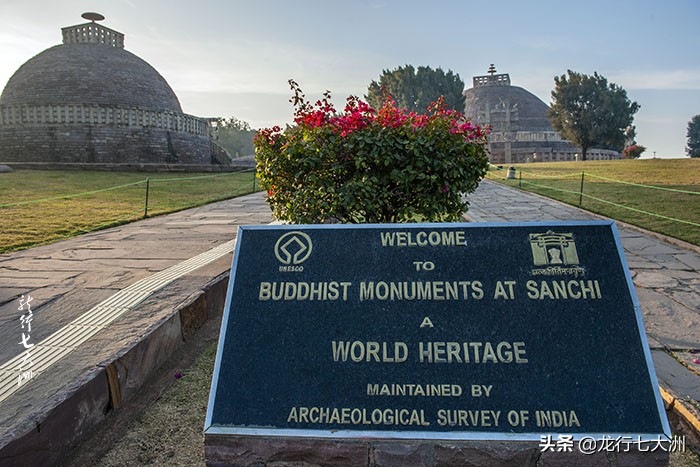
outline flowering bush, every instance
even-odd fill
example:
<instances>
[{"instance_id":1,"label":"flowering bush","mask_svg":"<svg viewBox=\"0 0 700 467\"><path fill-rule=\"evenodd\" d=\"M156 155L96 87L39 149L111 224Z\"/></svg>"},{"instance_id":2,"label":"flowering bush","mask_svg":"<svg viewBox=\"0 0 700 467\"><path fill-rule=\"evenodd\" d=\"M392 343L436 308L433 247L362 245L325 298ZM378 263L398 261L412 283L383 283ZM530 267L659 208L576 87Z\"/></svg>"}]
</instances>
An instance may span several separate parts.
<instances>
[{"instance_id":1,"label":"flowering bush","mask_svg":"<svg viewBox=\"0 0 700 467\"><path fill-rule=\"evenodd\" d=\"M315 223L332 221L350 223L364 223L457 220L469 205L462 196L475 190L488 168L486 133L468 121L458 112L446 109L440 100L430 106L424 115L400 109L388 98L377 112L355 96L349 97L343 113L336 112L331 102L329 91L314 106L307 102L297 82L289 81L293 94L294 126L268 128L258 132L254 141L260 184L268 193L267 199L277 219L299 223Z\"/></svg>"},{"instance_id":2,"label":"flowering bush","mask_svg":"<svg viewBox=\"0 0 700 467\"><path fill-rule=\"evenodd\" d=\"M640 156L646 149L644 146L634 144L623 149L622 154L623 158L634 159L639 158Z\"/></svg>"}]
</instances>

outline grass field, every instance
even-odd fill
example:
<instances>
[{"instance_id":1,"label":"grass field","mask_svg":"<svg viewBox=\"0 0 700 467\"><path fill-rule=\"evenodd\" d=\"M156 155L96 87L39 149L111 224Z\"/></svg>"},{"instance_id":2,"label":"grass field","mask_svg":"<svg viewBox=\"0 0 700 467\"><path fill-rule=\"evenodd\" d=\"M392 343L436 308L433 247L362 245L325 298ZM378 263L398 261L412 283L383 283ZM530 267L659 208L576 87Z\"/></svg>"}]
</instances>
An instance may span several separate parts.
<instances>
[{"instance_id":1,"label":"grass field","mask_svg":"<svg viewBox=\"0 0 700 467\"><path fill-rule=\"evenodd\" d=\"M487 178L505 183L577 206L580 200L582 208L602 215L674 237L700 246L700 159L647 159L636 160L536 163L514 165L521 180L504 180L507 166L500 170L493 169ZM580 195L582 172L584 197ZM691 191L699 194L682 193L678 191ZM638 185L649 185L655 189Z\"/></svg>"},{"instance_id":2,"label":"grass field","mask_svg":"<svg viewBox=\"0 0 700 467\"><path fill-rule=\"evenodd\" d=\"M158 174L66 171L17 171L9 174L0 174L0 253L16 250L143 218L146 189L146 177L150 177L148 216L171 212L252 192L254 184L253 172L216 174ZM519 164L515 166L523 180L505 181L505 170L492 170L487 178L516 186L578 206L582 172L584 172L583 208L603 215L700 245L700 195L661 190L616 182L596 177L683 191L700 192L700 159L638 160L567 162ZM66 198L65 197L88 192L95 193ZM52 198L41 202L34 200Z\"/></svg>"},{"instance_id":3,"label":"grass field","mask_svg":"<svg viewBox=\"0 0 700 467\"><path fill-rule=\"evenodd\" d=\"M52 242L89 231L130 222L144 217L146 192L146 178L149 177L148 216L158 215L233 197L252 192L254 188L254 175L252 171L236 173L202 174L175 174L171 173L155 174L107 172L61 171L37 171L19 170L12 173L0 174L0 253L16 250L39 244Z\"/></svg>"}]
</instances>

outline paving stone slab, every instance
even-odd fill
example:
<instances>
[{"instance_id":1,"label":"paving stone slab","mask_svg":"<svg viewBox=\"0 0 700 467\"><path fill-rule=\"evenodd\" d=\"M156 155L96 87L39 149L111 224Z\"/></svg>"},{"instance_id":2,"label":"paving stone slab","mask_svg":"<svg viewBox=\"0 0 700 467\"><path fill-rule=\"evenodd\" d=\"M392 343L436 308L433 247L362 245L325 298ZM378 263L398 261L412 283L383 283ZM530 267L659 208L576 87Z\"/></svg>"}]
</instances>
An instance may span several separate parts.
<instances>
[{"instance_id":1,"label":"paving stone slab","mask_svg":"<svg viewBox=\"0 0 700 467\"><path fill-rule=\"evenodd\" d=\"M696 348L700 343L700 316L697 312L686 307L671 299L667 296L654 290L642 288L636 288L637 294L640 302L645 328L649 334L669 348L673 349L682 348Z\"/></svg>"},{"instance_id":2,"label":"paving stone slab","mask_svg":"<svg viewBox=\"0 0 700 467\"><path fill-rule=\"evenodd\" d=\"M663 265L655 262L650 261L646 258L636 256L632 256L625 254L628 265L632 273L636 270L647 270L664 269Z\"/></svg>"},{"instance_id":3,"label":"paving stone slab","mask_svg":"<svg viewBox=\"0 0 700 467\"><path fill-rule=\"evenodd\" d=\"M19 287L15 288L11 287L6 287L0 284L0 307L6 304L19 300L22 294L25 294L27 290L25 287ZM13 319L11 315L6 316L0 312L0 323L6 322L5 319Z\"/></svg>"},{"instance_id":4,"label":"paving stone slab","mask_svg":"<svg viewBox=\"0 0 700 467\"><path fill-rule=\"evenodd\" d=\"M34 298L32 309L33 314L32 329L28 343L37 343L49 336L99 303L114 294L114 290L104 289L84 289L80 290L71 289L47 302L40 302L38 298ZM0 365L24 351L21 342L22 331L19 319L22 313L18 310L19 302L10 302L0 307L0 315L5 319L10 318L10 326L0 326Z\"/></svg>"},{"instance_id":5,"label":"paving stone slab","mask_svg":"<svg viewBox=\"0 0 700 467\"><path fill-rule=\"evenodd\" d=\"M48 270L36 271L11 271L5 270L0 273L0 281L4 287L17 287L36 288L46 286L52 284L59 284L66 281L71 278L77 276L79 272L72 271L68 272L64 271L52 271Z\"/></svg>"},{"instance_id":6,"label":"paving stone slab","mask_svg":"<svg viewBox=\"0 0 700 467\"><path fill-rule=\"evenodd\" d=\"M700 293L694 290L689 289L686 291L671 291L670 294L673 299L678 302L682 304L692 310L695 310L700 316Z\"/></svg>"},{"instance_id":7,"label":"paving stone slab","mask_svg":"<svg viewBox=\"0 0 700 467\"><path fill-rule=\"evenodd\" d=\"M679 261L687 265L690 270L696 271L700 271L700 254L691 253L684 253L686 254L675 255L675 258Z\"/></svg>"},{"instance_id":8,"label":"paving stone slab","mask_svg":"<svg viewBox=\"0 0 700 467\"><path fill-rule=\"evenodd\" d=\"M651 270L664 269L663 265L656 263L651 262L644 259L636 260L627 258L627 265L632 273L638 271ZM627 257L627 255L624 256Z\"/></svg>"},{"instance_id":9,"label":"paving stone slab","mask_svg":"<svg viewBox=\"0 0 700 467\"><path fill-rule=\"evenodd\" d=\"M674 245L659 241L653 237L649 237L650 239L648 243L643 248L639 249L644 252L645 255L667 255L684 254L686 251Z\"/></svg>"},{"instance_id":10,"label":"paving stone slab","mask_svg":"<svg viewBox=\"0 0 700 467\"><path fill-rule=\"evenodd\" d=\"M676 397L689 398L700 402L700 385L698 385L698 379L697 375L691 372L674 358L666 352L660 351L652 351L652 356L658 380L668 387L673 388Z\"/></svg>"},{"instance_id":11,"label":"paving stone slab","mask_svg":"<svg viewBox=\"0 0 700 467\"><path fill-rule=\"evenodd\" d=\"M638 287L649 288L673 288L678 286L679 282L674 278L664 274L656 272L645 272L636 272L634 279L634 285Z\"/></svg>"},{"instance_id":12,"label":"paving stone slab","mask_svg":"<svg viewBox=\"0 0 700 467\"><path fill-rule=\"evenodd\" d=\"M671 270L690 271L694 271L690 266L683 262L678 260L679 255L675 254L650 254L646 256L651 260L661 264L667 269Z\"/></svg>"},{"instance_id":13,"label":"paving stone slab","mask_svg":"<svg viewBox=\"0 0 700 467\"><path fill-rule=\"evenodd\" d=\"M45 270L75 272L82 272L86 270L86 265L73 260L51 260L47 258L42 259L38 258L24 258L18 261L17 260L13 260L14 265L8 262L4 264L0 264L0 269L4 269L10 271L28 271L35 270L40 271Z\"/></svg>"},{"instance_id":14,"label":"paving stone slab","mask_svg":"<svg viewBox=\"0 0 700 467\"><path fill-rule=\"evenodd\" d=\"M663 269L663 273L668 276L679 280L681 288L685 288L691 286L694 281L698 279L698 271L692 270L665 269L662 264L660 269Z\"/></svg>"}]
</instances>

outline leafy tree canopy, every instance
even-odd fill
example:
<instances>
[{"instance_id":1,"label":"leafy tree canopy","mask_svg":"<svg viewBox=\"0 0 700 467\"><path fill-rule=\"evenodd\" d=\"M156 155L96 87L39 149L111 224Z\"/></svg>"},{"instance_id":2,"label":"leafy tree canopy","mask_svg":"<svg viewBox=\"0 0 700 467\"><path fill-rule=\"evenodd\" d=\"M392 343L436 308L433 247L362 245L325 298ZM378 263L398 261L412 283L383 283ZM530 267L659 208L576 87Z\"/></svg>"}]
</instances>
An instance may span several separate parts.
<instances>
[{"instance_id":1,"label":"leafy tree canopy","mask_svg":"<svg viewBox=\"0 0 700 467\"><path fill-rule=\"evenodd\" d=\"M555 88L552 92L552 104L549 111L549 117L553 126L564 138L581 147L582 160L586 160L586 153L589 148L598 147L620 151L625 146L625 129L632 124L633 116L639 109L639 104L630 100L624 89L613 83L608 83L606 78L596 73L591 76L568 70L566 75L555 77Z\"/></svg>"},{"instance_id":2,"label":"leafy tree canopy","mask_svg":"<svg viewBox=\"0 0 700 467\"><path fill-rule=\"evenodd\" d=\"M234 117L227 118L220 118L215 122L216 126L216 143L223 147L234 157L254 155L253 138L256 132L247 122L238 119Z\"/></svg>"},{"instance_id":3,"label":"leafy tree canopy","mask_svg":"<svg viewBox=\"0 0 700 467\"><path fill-rule=\"evenodd\" d=\"M700 115L696 115L688 122L687 135L687 148L686 150L689 157L693 158L700 157Z\"/></svg>"},{"instance_id":4,"label":"leafy tree canopy","mask_svg":"<svg viewBox=\"0 0 700 467\"><path fill-rule=\"evenodd\" d=\"M378 82L373 80L368 88L367 101L373 107L379 109L384 102L386 94L390 95L395 101L399 108L405 108L410 112L425 112L432 102L436 102L439 96L443 96L445 106L450 109L463 112L465 107L465 98L463 94L465 85L459 75L450 71L446 73L440 68L434 69L428 66L419 66L416 70L411 64L392 70L383 70Z\"/></svg>"}]
</instances>

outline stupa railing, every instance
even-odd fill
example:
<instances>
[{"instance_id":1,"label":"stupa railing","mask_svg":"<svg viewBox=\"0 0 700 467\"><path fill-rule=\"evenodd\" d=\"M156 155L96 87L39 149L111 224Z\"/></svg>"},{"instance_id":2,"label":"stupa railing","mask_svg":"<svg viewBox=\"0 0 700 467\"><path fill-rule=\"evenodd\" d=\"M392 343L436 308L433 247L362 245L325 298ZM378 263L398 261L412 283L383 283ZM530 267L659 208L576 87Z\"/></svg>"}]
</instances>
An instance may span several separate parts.
<instances>
[{"instance_id":1,"label":"stupa railing","mask_svg":"<svg viewBox=\"0 0 700 467\"><path fill-rule=\"evenodd\" d=\"M37 125L78 125L124 127L149 128L154 128L203 136L209 136L209 125L208 120L185 114L169 111L160 111L147 109L112 107L94 105L66 104L64 105L18 106L0 106L0 126Z\"/></svg>"}]
</instances>

